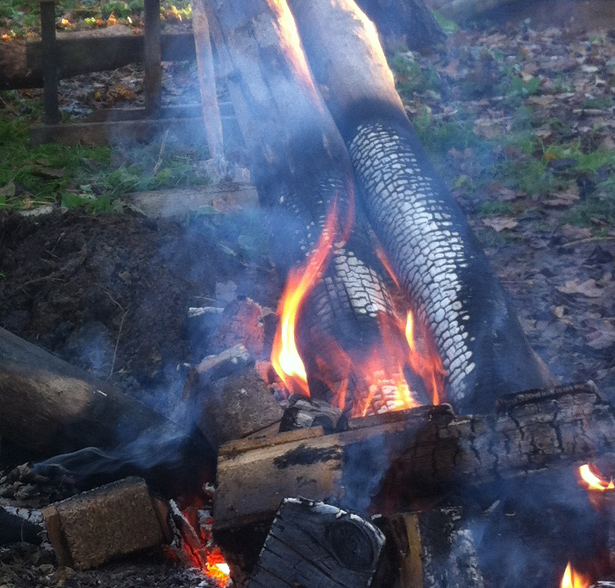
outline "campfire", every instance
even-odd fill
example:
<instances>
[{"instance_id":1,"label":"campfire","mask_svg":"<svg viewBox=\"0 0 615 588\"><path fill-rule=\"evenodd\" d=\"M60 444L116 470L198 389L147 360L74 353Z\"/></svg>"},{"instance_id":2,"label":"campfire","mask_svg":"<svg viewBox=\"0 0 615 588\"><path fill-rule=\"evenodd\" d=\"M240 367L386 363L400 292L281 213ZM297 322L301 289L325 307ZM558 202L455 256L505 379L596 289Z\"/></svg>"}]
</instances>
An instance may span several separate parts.
<instances>
[{"instance_id":1,"label":"campfire","mask_svg":"<svg viewBox=\"0 0 615 588\"><path fill-rule=\"evenodd\" d=\"M26 430L31 447L59 454L15 474L15 483L55 486L70 482L84 492L46 507L41 515L59 564L84 570L139 551L163 546L168 559L197 569L218 586L257 587L471 587L524 585L522 579L511 580L513 551L545 545L550 561L540 565L541 579L561 588L585 588L615 571L615 484L599 460L615 450L615 410L592 382L558 386L532 350L504 290L457 204L430 164L399 100L375 27L353 0L229 0L198 3L226 78L253 178L276 226L278 268L286 277L276 313L248 299L234 299L222 312L214 339L222 348L189 369L182 397L186 413L175 423L6 332L2 371L18 395L7 402L0 394L0 413L14 415L7 434L18 438ZM553 501L541 491L565 484L564 495L577 501L575 508L558 504L557 521L590 513L588 526L601 532L581 556L561 551L563 531L536 538L530 519ZM34 398L41 407L28 424L15 415L30 414ZM536 500L531 508L517 500L524 493Z\"/></svg>"}]
</instances>

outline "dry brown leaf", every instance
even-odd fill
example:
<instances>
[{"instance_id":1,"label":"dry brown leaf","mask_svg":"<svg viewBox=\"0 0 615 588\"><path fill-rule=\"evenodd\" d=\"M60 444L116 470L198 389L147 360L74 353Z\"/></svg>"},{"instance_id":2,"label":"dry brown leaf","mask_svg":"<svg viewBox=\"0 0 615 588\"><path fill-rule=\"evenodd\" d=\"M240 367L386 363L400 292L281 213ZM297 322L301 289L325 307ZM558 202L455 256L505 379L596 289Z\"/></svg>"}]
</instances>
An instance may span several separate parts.
<instances>
[{"instance_id":1,"label":"dry brown leaf","mask_svg":"<svg viewBox=\"0 0 615 588\"><path fill-rule=\"evenodd\" d=\"M561 319L564 315L565 311L565 307L562 305L558 306L552 306L551 309L552 313L559 319Z\"/></svg>"},{"instance_id":2,"label":"dry brown leaf","mask_svg":"<svg viewBox=\"0 0 615 588\"><path fill-rule=\"evenodd\" d=\"M490 218L486 218L482 221L484 225L494 229L495 231L500 232L504 230L511 229L515 228L518 224L518 221L515 219L507 217L494 217Z\"/></svg>"},{"instance_id":3,"label":"dry brown leaf","mask_svg":"<svg viewBox=\"0 0 615 588\"><path fill-rule=\"evenodd\" d=\"M528 102L535 105L545 107L551 105L554 101L554 97L551 95L545 95L541 96L531 96L528 98Z\"/></svg>"},{"instance_id":4,"label":"dry brown leaf","mask_svg":"<svg viewBox=\"0 0 615 588\"><path fill-rule=\"evenodd\" d=\"M604 290L597 287L595 279L589 279L581 283L579 281L575 280L566 281L565 285L556 287L557 290L565 294L574 295L582 295L591 298L599 298L603 296Z\"/></svg>"},{"instance_id":5,"label":"dry brown leaf","mask_svg":"<svg viewBox=\"0 0 615 588\"><path fill-rule=\"evenodd\" d=\"M16 190L15 185L16 184L12 181L1 187L0 188L0 196L11 197L15 196Z\"/></svg>"},{"instance_id":6,"label":"dry brown leaf","mask_svg":"<svg viewBox=\"0 0 615 588\"><path fill-rule=\"evenodd\" d=\"M592 232L590 228L584 228L575 226L573 225L567 224L560 227L560 231L564 237L572 241L575 240L579 240L589 238L592 236Z\"/></svg>"}]
</instances>

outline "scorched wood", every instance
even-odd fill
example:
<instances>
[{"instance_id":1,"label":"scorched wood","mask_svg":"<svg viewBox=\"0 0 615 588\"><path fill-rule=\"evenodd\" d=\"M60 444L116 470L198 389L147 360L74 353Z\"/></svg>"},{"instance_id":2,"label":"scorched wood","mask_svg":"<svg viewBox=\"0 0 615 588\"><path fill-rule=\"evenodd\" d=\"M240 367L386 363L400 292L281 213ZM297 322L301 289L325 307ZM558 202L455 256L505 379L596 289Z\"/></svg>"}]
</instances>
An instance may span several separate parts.
<instances>
[{"instance_id":1,"label":"scorched wood","mask_svg":"<svg viewBox=\"0 0 615 588\"><path fill-rule=\"evenodd\" d=\"M500 402L494 415L457 416L443 407L429 407L353 420L349 431L332 435L317 434L314 429L285 433L270 439L229 443L221 448L218 463L218 491L215 506L215 530L221 533L271 519L284 496L300 495L317 500L334 499L343 507L365 510L371 507L382 513L400 512L400 505L412 504L417 498L437 495L444 490L464 486L474 486L580 464L598 455L615 452L615 411L591 383L521 394Z\"/></svg>"},{"instance_id":2,"label":"scorched wood","mask_svg":"<svg viewBox=\"0 0 615 588\"><path fill-rule=\"evenodd\" d=\"M380 530L368 521L330 505L303 499L290 498L284 501L274 521L260 556L259 561L247 588L287 588L292 585L304 588L368 588L376 570L384 543L384 537Z\"/></svg>"},{"instance_id":3,"label":"scorched wood","mask_svg":"<svg viewBox=\"0 0 615 588\"><path fill-rule=\"evenodd\" d=\"M391 259L395 273L407 294L414 302L419 319L428 326L433 336L446 373L445 387L448 399L458 412L486 411L497 396L552 384L529 345L505 292L460 209L433 168L407 117L374 27L352 0L289 0L314 77L322 87L327 87L326 102L346 142L364 206L371 224Z\"/></svg>"}]
</instances>

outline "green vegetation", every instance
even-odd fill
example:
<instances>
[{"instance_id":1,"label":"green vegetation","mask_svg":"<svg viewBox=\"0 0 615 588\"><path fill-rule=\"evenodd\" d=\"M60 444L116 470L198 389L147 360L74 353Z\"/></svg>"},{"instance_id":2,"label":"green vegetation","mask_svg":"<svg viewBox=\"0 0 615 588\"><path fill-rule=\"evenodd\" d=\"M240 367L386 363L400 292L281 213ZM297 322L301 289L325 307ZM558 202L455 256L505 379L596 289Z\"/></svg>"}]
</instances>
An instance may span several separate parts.
<instances>
[{"instance_id":1,"label":"green vegetation","mask_svg":"<svg viewBox=\"0 0 615 588\"><path fill-rule=\"evenodd\" d=\"M209 181L205 178L195 176L195 164L199 154L193 149L174 143L171 137L167 139L164 151L161 156L161 139L127 148L68 146L51 143L33 147L29 141L29 125L38 119L38 108L34 107L35 100L17 100L17 94L7 92L0 95L6 107L4 112L0 111L0 209L21 209L43 204L58 203L70 209L80 205L93 212L105 212L118 209L116 198L126 192L184 185L204 184ZM14 113L24 109L33 113L28 116L17 117Z\"/></svg>"}]
</instances>

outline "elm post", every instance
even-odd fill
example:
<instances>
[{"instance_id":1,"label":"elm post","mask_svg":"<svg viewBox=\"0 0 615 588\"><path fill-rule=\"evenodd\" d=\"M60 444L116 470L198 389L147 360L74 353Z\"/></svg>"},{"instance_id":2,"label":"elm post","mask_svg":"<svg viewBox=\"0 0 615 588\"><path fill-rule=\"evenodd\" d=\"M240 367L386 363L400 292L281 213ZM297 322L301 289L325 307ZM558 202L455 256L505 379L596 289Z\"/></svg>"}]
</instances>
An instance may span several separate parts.
<instances>
[{"instance_id":1,"label":"elm post","mask_svg":"<svg viewBox=\"0 0 615 588\"><path fill-rule=\"evenodd\" d=\"M61 117L58 104L58 72L57 49L55 25L55 8L56 0L39 0L41 12L41 38L43 61L44 115L45 124L55 124L59 122Z\"/></svg>"},{"instance_id":2,"label":"elm post","mask_svg":"<svg viewBox=\"0 0 615 588\"><path fill-rule=\"evenodd\" d=\"M159 117L161 108L161 90L162 86L161 69L161 36L160 13L160 0L144 0L144 50L145 90L145 104L146 116L154 118Z\"/></svg>"}]
</instances>

